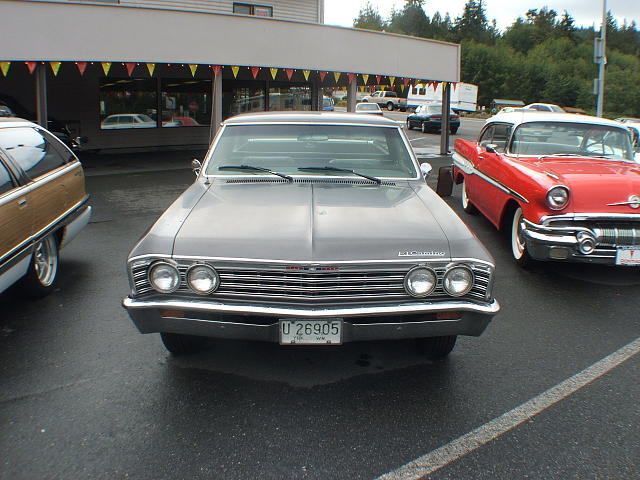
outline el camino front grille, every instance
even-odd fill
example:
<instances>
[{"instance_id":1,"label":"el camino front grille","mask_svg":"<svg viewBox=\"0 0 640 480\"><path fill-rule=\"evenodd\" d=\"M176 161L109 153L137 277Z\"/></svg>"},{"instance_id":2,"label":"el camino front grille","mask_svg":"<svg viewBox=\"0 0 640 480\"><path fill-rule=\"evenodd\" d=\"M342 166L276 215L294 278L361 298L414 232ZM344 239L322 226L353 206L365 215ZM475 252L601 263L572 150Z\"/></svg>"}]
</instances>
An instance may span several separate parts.
<instances>
[{"instance_id":1,"label":"el camino front grille","mask_svg":"<svg viewBox=\"0 0 640 480\"><path fill-rule=\"evenodd\" d=\"M267 304L294 304L311 306L318 305L408 303L421 301L407 294L404 288L404 276L416 264L393 267L349 266L335 266L335 270L330 269L317 271L297 270L298 266L280 267L252 267L245 265L217 265L212 262L220 277L220 285L216 291L203 298L209 298L228 301ZM491 278L490 267L478 264L473 266L475 282L471 291L463 298L469 300L487 300ZM154 293L147 279L147 266L138 266L132 271L136 294L140 296ZM423 300L435 301L453 298L443 290L442 279L446 270L446 266L432 266L438 277L438 283L433 293ZM184 295L194 295L186 285L186 273L190 264L182 264L178 267L181 274L181 283L177 293Z\"/></svg>"}]
</instances>

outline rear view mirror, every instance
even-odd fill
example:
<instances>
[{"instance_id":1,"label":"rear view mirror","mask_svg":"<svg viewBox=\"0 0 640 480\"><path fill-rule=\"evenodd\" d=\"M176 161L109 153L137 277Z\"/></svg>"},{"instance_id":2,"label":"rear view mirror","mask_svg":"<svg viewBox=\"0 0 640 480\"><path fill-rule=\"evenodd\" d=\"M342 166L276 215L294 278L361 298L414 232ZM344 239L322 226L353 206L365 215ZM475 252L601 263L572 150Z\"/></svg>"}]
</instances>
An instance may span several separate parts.
<instances>
[{"instance_id":1,"label":"rear view mirror","mask_svg":"<svg viewBox=\"0 0 640 480\"><path fill-rule=\"evenodd\" d=\"M490 153L497 153L497 147L499 147L495 144L489 144L485 145L485 150Z\"/></svg>"},{"instance_id":2,"label":"rear view mirror","mask_svg":"<svg viewBox=\"0 0 640 480\"><path fill-rule=\"evenodd\" d=\"M197 176L200 174L201 166L202 166L200 161L197 159L193 159L191 162L191 167L196 176Z\"/></svg>"}]
</instances>

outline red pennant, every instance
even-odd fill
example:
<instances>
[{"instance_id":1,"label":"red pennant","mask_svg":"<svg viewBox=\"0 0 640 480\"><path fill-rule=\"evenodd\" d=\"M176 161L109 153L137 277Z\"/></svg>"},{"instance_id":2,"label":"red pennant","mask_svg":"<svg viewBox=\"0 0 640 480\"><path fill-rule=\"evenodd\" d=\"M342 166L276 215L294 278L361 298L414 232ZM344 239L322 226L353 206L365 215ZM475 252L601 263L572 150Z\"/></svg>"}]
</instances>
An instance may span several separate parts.
<instances>
[{"instance_id":1,"label":"red pennant","mask_svg":"<svg viewBox=\"0 0 640 480\"><path fill-rule=\"evenodd\" d=\"M455 91L457 87L457 83L453 83L452 86L453 84L453 90Z\"/></svg>"},{"instance_id":2,"label":"red pennant","mask_svg":"<svg viewBox=\"0 0 640 480\"><path fill-rule=\"evenodd\" d=\"M222 67L219 65L213 65L212 68L213 71L215 76L217 77L221 72Z\"/></svg>"},{"instance_id":3,"label":"red pennant","mask_svg":"<svg viewBox=\"0 0 640 480\"><path fill-rule=\"evenodd\" d=\"M410 79L408 78L404 78L403 81L403 83L405 87L408 86L408 85L410 81Z\"/></svg>"},{"instance_id":4,"label":"red pennant","mask_svg":"<svg viewBox=\"0 0 640 480\"><path fill-rule=\"evenodd\" d=\"M381 77L380 75L376 75L376 85L379 85L381 81Z\"/></svg>"},{"instance_id":5,"label":"red pennant","mask_svg":"<svg viewBox=\"0 0 640 480\"><path fill-rule=\"evenodd\" d=\"M355 76L355 74L353 73L349 73L347 74L348 78L348 83L351 84Z\"/></svg>"},{"instance_id":6,"label":"red pennant","mask_svg":"<svg viewBox=\"0 0 640 480\"><path fill-rule=\"evenodd\" d=\"M324 82L324 80L328 72L324 71L320 71L319 74L321 82Z\"/></svg>"},{"instance_id":7,"label":"red pennant","mask_svg":"<svg viewBox=\"0 0 640 480\"><path fill-rule=\"evenodd\" d=\"M127 62L125 64L128 75L131 76L136 64L135 62Z\"/></svg>"},{"instance_id":8,"label":"red pennant","mask_svg":"<svg viewBox=\"0 0 640 480\"><path fill-rule=\"evenodd\" d=\"M83 73L84 74L87 64L87 62L75 62L82 77Z\"/></svg>"},{"instance_id":9,"label":"red pennant","mask_svg":"<svg viewBox=\"0 0 640 480\"><path fill-rule=\"evenodd\" d=\"M251 73L255 80L260 70L260 67L250 67Z\"/></svg>"},{"instance_id":10,"label":"red pennant","mask_svg":"<svg viewBox=\"0 0 640 480\"><path fill-rule=\"evenodd\" d=\"M35 69L37 62L30 61L26 61L25 63L27 66L29 73L32 74Z\"/></svg>"},{"instance_id":11,"label":"red pennant","mask_svg":"<svg viewBox=\"0 0 640 480\"><path fill-rule=\"evenodd\" d=\"M290 79L291 81L292 76L294 72L294 70L292 69L285 69L286 75L289 81Z\"/></svg>"}]
</instances>

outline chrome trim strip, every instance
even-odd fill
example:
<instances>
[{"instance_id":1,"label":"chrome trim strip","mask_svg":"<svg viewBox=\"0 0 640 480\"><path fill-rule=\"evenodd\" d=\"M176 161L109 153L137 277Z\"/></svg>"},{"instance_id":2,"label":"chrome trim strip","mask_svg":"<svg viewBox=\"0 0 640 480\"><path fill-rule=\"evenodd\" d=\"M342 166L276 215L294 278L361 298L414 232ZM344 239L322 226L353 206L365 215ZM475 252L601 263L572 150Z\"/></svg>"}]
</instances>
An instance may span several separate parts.
<instances>
[{"instance_id":1,"label":"chrome trim strip","mask_svg":"<svg viewBox=\"0 0 640 480\"><path fill-rule=\"evenodd\" d=\"M546 226L549 223L555 221L578 221L601 220L623 220L640 221L640 212L635 214L607 213L571 213L556 215L549 215L543 216L540 220L541 224Z\"/></svg>"},{"instance_id":2,"label":"chrome trim strip","mask_svg":"<svg viewBox=\"0 0 640 480\"><path fill-rule=\"evenodd\" d=\"M496 299L489 304L478 304L470 302L458 301L431 303L425 302L409 304L348 308L343 307L314 309L271 307L251 305L228 305L216 302L209 301L145 300L138 300L126 297L122 304L124 308L133 310L144 309L174 309L192 311L216 313L228 313L249 314L282 317L324 318L333 316L344 317L397 314L404 314L428 312L455 311L473 312L490 315L494 315L499 312L500 306Z\"/></svg>"},{"instance_id":3,"label":"chrome trim strip","mask_svg":"<svg viewBox=\"0 0 640 480\"><path fill-rule=\"evenodd\" d=\"M553 173L546 170L543 170L543 174L544 173L551 178L555 180L559 180L560 177L557 175Z\"/></svg>"}]
</instances>

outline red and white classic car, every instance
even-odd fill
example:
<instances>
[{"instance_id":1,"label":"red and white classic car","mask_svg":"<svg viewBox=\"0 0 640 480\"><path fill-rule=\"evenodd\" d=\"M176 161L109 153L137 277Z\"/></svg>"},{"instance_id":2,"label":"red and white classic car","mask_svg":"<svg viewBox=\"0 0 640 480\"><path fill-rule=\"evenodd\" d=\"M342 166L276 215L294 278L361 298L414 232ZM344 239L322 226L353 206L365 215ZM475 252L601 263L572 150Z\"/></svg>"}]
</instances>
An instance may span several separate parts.
<instances>
[{"instance_id":1,"label":"red and white classic car","mask_svg":"<svg viewBox=\"0 0 640 480\"><path fill-rule=\"evenodd\" d=\"M568 114L520 111L496 115L488 120L476 142L456 139L453 160L453 180L462 186L462 206L468 214L478 210L498 228L504 228L509 234L513 258L523 265L531 260L574 261L619 265L640 265L640 160L634 152L630 132L619 123L600 118Z\"/></svg>"}]
</instances>

